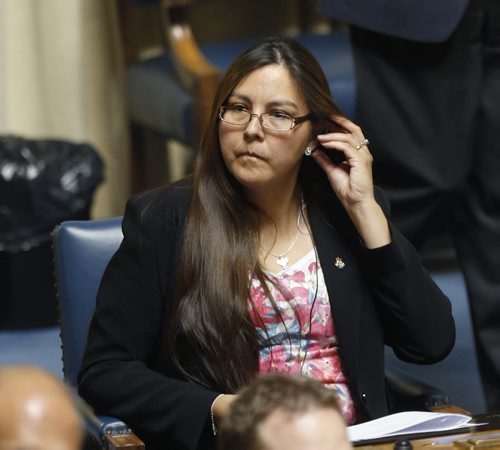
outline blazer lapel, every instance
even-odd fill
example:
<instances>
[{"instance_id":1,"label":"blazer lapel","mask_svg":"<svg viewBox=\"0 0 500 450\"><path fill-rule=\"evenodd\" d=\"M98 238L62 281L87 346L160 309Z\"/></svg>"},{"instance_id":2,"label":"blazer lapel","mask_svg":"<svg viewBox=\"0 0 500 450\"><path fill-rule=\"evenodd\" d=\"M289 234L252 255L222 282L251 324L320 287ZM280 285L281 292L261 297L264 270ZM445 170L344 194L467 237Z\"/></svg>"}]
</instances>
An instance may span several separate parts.
<instances>
[{"instance_id":1,"label":"blazer lapel","mask_svg":"<svg viewBox=\"0 0 500 450\"><path fill-rule=\"evenodd\" d=\"M346 242L347 237L341 235L340 231L317 205L311 204L309 208L309 216L314 240L327 287L332 314L339 343L342 360L348 377L356 377L359 348L359 331L361 308L361 301L359 293L360 273L356 255Z\"/></svg>"}]
</instances>

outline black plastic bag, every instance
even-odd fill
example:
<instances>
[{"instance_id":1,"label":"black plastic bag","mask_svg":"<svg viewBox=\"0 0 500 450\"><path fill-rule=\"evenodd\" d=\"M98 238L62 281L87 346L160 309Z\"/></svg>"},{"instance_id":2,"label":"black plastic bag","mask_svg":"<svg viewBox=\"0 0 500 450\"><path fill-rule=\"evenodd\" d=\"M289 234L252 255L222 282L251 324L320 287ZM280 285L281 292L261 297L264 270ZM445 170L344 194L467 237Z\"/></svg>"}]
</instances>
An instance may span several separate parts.
<instances>
[{"instance_id":1,"label":"black plastic bag","mask_svg":"<svg viewBox=\"0 0 500 450\"><path fill-rule=\"evenodd\" d=\"M31 140L13 136L0 137L0 251L11 253L28 250L50 240L50 234L55 225L64 220L88 218L94 192L103 178L103 162L93 147L87 144L73 143L60 140Z\"/></svg>"},{"instance_id":2,"label":"black plastic bag","mask_svg":"<svg viewBox=\"0 0 500 450\"><path fill-rule=\"evenodd\" d=\"M0 329L36 328L56 325L58 317L50 238L53 228L63 220L88 219L94 191L103 178L103 163L91 145L55 140L29 140L13 136L0 137Z\"/></svg>"}]
</instances>

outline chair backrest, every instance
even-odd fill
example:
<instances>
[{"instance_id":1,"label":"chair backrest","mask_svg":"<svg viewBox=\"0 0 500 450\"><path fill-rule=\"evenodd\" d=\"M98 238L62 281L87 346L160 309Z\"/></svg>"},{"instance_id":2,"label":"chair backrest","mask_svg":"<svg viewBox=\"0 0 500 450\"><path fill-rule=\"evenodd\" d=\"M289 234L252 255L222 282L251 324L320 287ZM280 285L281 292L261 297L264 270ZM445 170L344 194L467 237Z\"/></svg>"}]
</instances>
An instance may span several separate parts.
<instances>
[{"instance_id":1,"label":"chair backrest","mask_svg":"<svg viewBox=\"0 0 500 450\"><path fill-rule=\"evenodd\" d=\"M251 1L211 0L116 0L121 33L122 49L128 64L124 79L128 115L131 125L133 151L142 169L134 171L132 192L139 192L176 179L191 171L194 152L210 118L212 99L222 74L233 60L250 46L259 42L266 36L292 36L312 51L323 68L334 99L340 108L348 117L355 118L356 85L353 60L349 36L345 24L334 23L317 11L314 0L255 0ZM158 154L170 159L158 165ZM169 149L176 153L165 152L165 140L170 141Z\"/></svg>"},{"instance_id":2,"label":"chair backrest","mask_svg":"<svg viewBox=\"0 0 500 450\"><path fill-rule=\"evenodd\" d=\"M68 221L62 222L52 233L56 284L58 294L60 329L62 345L64 377L71 386L76 386L78 373L80 369L87 338L88 329L95 307L97 291L104 271L111 257L117 249L123 238L121 230L121 216L109 219L97 220Z\"/></svg>"}]
</instances>

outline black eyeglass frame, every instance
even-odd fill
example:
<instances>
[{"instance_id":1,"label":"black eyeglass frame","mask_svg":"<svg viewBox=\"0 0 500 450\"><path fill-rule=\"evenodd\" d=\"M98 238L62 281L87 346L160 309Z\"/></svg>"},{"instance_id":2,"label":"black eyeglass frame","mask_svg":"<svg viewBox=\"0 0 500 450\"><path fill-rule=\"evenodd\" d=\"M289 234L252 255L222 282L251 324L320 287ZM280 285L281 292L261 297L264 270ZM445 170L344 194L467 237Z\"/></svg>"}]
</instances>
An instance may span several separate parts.
<instances>
[{"instance_id":1,"label":"black eyeglass frame","mask_svg":"<svg viewBox=\"0 0 500 450\"><path fill-rule=\"evenodd\" d=\"M257 117L260 121L261 125L264 129L269 130L280 132L285 132L294 129L297 125L313 118L313 114L310 113L306 115L294 117L289 115L285 113L291 119L292 123L290 128L286 129L279 129L266 127L263 123L262 115L269 115L269 113L256 114L249 111L249 117L247 122L243 123L236 123L228 121L223 118L223 114L224 110L228 110L235 109L230 106L221 106L219 110L218 117L222 122L232 125L237 126L244 126L248 125L251 121L253 117Z\"/></svg>"}]
</instances>

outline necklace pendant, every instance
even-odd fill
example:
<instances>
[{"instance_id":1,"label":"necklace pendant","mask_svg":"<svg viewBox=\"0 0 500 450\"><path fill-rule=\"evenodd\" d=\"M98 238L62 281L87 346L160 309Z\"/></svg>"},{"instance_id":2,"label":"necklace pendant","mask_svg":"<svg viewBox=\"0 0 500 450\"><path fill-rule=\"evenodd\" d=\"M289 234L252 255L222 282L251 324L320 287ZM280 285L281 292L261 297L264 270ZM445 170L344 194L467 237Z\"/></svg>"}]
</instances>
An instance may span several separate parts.
<instances>
[{"instance_id":1,"label":"necklace pendant","mask_svg":"<svg viewBox=\"0 0 500 450\"><path fill-rule=\"evenodd\" d=\"M286 269L288 265L289 259L283 256L280 256L276 261L277 264L284 270Z\"/></svg>"},{"instance_id":2,"label":"necklace pendant","mask_svg":"<svg viewBox=\"0 0 500 450\"><path fill-rule=\"evenodd\" d=\"M335 260L335 264L334 264L336 268L340 270L344 269L345 265L346 265L342 258L337 256Z\"/></svg>"}]
</instances>

